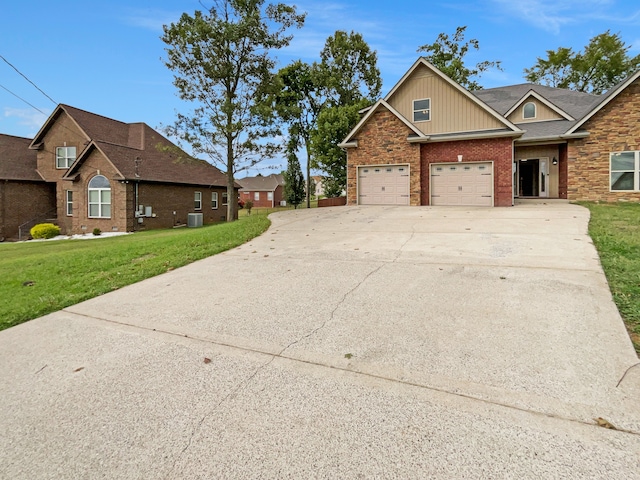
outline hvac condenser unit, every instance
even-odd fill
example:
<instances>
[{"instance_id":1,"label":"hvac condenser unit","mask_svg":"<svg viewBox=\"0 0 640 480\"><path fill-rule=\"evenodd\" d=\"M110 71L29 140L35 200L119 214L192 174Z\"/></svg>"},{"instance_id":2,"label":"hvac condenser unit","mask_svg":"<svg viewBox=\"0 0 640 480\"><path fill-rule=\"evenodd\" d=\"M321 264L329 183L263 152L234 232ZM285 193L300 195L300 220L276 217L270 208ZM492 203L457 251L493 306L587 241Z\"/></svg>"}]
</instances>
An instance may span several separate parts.
<instances>
[{"instance_id":1,"label":"hvac condenser unit","mask_svg":"<svg viewBox=\"0 0 640 480\"><path fill-rule=\"evenodd\" d=\"M189 213L188 216L188 221L187 223L188 227L202 227L203 223L203 214L201 213Z\"/></svg>"}]
</instances>

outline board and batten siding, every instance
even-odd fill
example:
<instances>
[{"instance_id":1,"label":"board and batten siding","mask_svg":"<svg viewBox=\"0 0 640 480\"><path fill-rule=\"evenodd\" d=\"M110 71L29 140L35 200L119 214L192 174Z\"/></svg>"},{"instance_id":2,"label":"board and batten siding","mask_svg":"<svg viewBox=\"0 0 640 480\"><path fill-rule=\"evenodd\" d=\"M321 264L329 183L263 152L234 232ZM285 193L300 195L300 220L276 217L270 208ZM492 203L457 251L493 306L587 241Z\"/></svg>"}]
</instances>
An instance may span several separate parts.
<instances>
[{"instance_id":1,"label":"board and batten siding","mask_svg":"<svg viewBox=\"0 0 640 480\"><path fill-rule=\"evenodd\" d=\"M565 118L535 98L531 97L526 100L507 117L508 120L514 123L522 123L537 122L551 120L561 120ZM535 118L525 119L523 116L524 105L528 103L534 103L536 107L536 114Z\"/></svg>"},{"instance_id":2,"label":"board and batten siding","mask_svg":"<svg viewBox=\"0 0 640 480\"><path fill-rule=\"evenodd\" d=\"M389 99L388 103L423 133L427 135L459 132L463 132L504 128L503 124L462 93L425 66L421 64ZM413 122L413 100L431 98L431 121Z\"/></svg>"}]
</instances>

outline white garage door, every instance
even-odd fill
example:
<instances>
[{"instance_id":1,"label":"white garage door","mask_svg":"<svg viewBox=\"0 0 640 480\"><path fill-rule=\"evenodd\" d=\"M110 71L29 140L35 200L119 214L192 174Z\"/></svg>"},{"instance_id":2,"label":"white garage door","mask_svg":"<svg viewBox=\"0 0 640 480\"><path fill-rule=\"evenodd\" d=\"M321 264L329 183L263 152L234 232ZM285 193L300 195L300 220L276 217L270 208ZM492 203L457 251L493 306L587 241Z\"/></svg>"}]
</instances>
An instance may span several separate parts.
<instances>
[{"instance_id":1,"label":"white garage door","mask_svg":"<svg viewBox=\"0 0 640 480\"><path fill-rule=\"evenodd\" d=\"M364 205L409 205L409 167L406 165L385 165L387 166L359 167L358 172L358 182L359 204Z\"/></svg>"},{"instance_id":2,"label":"white garage door","mask_svg":"<svg viewBox=\"0 0 640 480\"><path fill-rule=\"evenodd\" d=\"M431 205L452 205L475 206L493 206L493 176L492 165L489 161L485 163L452 163L431 165Z\"/></svg>"}]
</instances>

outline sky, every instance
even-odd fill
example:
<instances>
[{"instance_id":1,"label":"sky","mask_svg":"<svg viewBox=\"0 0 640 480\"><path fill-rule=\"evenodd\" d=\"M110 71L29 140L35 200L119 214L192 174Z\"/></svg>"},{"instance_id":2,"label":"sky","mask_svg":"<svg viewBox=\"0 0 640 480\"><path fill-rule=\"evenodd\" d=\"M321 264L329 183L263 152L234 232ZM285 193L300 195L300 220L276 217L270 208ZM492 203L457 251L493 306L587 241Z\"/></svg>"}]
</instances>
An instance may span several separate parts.
<instances>
[{"instance_id":1,"label":"sky","mask_svg":"<svg viewBox=\"0 0 640 480\"><path fill-rule=\"evenodd\" d=\"M165 47L161 39L163 25L178 21L183 12L191 13L212 5L206 0L168 0L50 1L35 0L30 2L5 1L0 12L0 54L11 66L0 58L0 133L32 138L59 102L125 122L144 122L157 130L174 122L177 112L186 112L191 107L177 97L171 72L164 66ZM528 0L416 1L398 0L284 1L307 13L305 27L290 32L295 36L289 47L275 53L280 68L297 59L309 62L316 61L327 37L339 30L359 32L378 56L378 64L383 81L383 95L391 89L418 57L417 48L435 41L440 32L453 34L458 26L467 26L466 39L478 39L481 50L467 54L467 63L472 64L485 60L500 60L504 69L485 72L478 82L486 88L524 83L523 70L534 65L538 57L546 57L546 51L564 47L582 50L593 37L608 30L619 35L630 48L629 55L640 54L640 3L636 0ZM263 162L248 174L269 173L287 164L280 158ZM17 72L13 66L44 92L44 94ZM305 155L300 155L303 168Z\"/></svg>"}]
</instances>

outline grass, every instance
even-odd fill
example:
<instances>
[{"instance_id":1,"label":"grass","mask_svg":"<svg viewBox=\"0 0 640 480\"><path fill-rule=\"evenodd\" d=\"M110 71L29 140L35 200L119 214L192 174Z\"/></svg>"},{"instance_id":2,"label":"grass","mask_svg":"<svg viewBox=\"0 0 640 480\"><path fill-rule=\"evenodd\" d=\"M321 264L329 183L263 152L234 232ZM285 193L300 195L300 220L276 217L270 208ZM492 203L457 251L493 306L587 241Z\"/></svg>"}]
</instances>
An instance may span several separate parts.
<instances>
[{"instance_id":1,"label":"grass","mask_svg":"<svg viewBox=\"0 0 640 480\"><path fill-rule=\"evenodd\" d=\"M640 204L634 203L603 204L589 203L580 203L591 211L591 219L589 225L589 233L596 247L615 302L628 330L636 351L640 355Z\"/></svg>"},{"instance_id":2,"label":"grass","mask_svg":"<svg viewBox=\"0 0 640 480\"><path fill-rule=\"evenodd\" d=\"M0 330L10 327L128 285L235 247L259 235L267 229L270 223L265 215L251 215L236 222L211 225L196 229L155 230L128 235L88 240L73 240L0 244Z\"/></svg>"}]
</instances>

